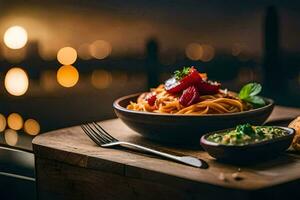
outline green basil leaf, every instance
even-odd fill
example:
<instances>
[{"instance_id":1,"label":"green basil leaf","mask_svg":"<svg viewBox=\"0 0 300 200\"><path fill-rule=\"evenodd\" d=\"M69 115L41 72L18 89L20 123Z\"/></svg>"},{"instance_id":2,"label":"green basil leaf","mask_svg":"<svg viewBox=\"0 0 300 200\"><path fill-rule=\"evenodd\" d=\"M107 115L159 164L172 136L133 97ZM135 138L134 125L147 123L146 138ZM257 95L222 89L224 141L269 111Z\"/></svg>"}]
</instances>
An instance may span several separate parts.
<instances>
[{"instance_id":1,"label":"green basil leaf","mask_svg":"<svg viewBox=\"0 0 300 200\"><path fill-rule=\"evenodd\" d=\"M264 99L258 96L251 96L245 99L244 100L257 106L263 106L267 103L265 103Z\"/></svg>"},{"instance_id":2,"label":"green basil leaf","mask_svg":"<svg viewBox=\"0 0 300 200\"><path fill-rule=\"evenodd\" d=\"M239 98L242 99L246 99L248 96L249 98L249 96L251 89L252 86L250 82L249 84L246 85L242 87L242 88L239 93Z\"/></svg>"},{"instance_id":3,"label":"green basil leaf","mask_svg":"<svg viewBox=\"0 0 300 200\"><path fill-rule=\"evenodd\" d=\"M180 80L184 77L190 73L190 67L185 67L181 70L176 70L174 73L175 78L176 80Z\"/></svg>"},{"instance_id":4,"label":"green basil leaf","mask_svg":"<svg viewBox=\"0 0 300 200\"><path fill-rule=\"evenodd\" d=\"M251 91L249 95L250 96L254 96L260 93L262 89L262 86L260 84L256 83L252 83L252 86Z\"/></svg>"},{"instance_id":5,"label":"green basil leaf","mask_svg":"<svg viewBox=\"0 0 300 200\"><path fill-rule=\"evenodd\" d=\"M239 94L239 98L242 99L246 99L250 97L252 97L260 93L262 89L262 86L260 84L256 83L249 83L244 86L243 87L240 91Z\"/></svg>"}]
</instances>

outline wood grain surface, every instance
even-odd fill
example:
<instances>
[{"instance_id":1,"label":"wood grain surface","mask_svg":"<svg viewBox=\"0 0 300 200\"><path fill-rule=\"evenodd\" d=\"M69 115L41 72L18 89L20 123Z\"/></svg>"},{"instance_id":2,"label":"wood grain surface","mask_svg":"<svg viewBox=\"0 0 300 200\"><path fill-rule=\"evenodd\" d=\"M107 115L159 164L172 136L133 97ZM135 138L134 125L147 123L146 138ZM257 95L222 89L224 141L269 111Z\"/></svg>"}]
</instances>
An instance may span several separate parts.
<instances>
[{"instance_id":1,"label":"wood grain surface","mask_svg":"<svg viewBox=\"0 0 300 200\"><path fill-rule=\"evenodd\" d=\"M293 152L287 152L274 159L246 166L240 166L220 163L211 157L199 147L189 147L161 144L146 140L136 133L128 128L118 119L100 122L102 126L111 134L120 140L128 141L155 148L160 150L177 154L193 155L206 161L209 165L209 169L200 169L187 166L134 150L116 149L107 149L96 146L83 132L79 126L54 131L37 136L33 141L33 147L36 158L36 169L38 189L40 199L56 199L73 192L78 196L85 194L90 197L94 197L89 190L100 190L104 188L107 192L118 191L128 199L146 194L150 191L152 192L146 199L154 198L158 193L165 191L167 196L161 196L161 200L175 197L179 199L194 198L207 195L221 196L230 191L238 197L243 196L249 192L262 190L267 191L271 194L276 194L273 189L299 187L300 177L300 154ZM280 107L276 107L269 120L292 118L300 114L300 109L295 109ZM236 180L231 176L240 169L239 176L242 180ZM106 196L97 195L103 199L118 199L118 197L111 198L113 194ZM220 180L221 172L226 180ZM224 191L217 194L213 191ZM128 190L128 185L132 188Z\"/></svg>"}]
</instances>

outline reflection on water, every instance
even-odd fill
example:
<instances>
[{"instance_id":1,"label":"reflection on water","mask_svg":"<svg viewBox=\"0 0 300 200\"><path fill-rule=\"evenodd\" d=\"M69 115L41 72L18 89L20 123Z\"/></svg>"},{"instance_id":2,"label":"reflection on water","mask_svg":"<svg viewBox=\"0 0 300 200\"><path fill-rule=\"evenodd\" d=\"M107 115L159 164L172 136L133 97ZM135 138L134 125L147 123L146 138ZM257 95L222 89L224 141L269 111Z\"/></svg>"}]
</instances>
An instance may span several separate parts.
<instances>
[{"instance_id":1,"label":"reflection on water","mask_svg":"<svg viewBox=\"0 0 300 200\"><path fill-rule=\"evenodd\" d=\"M0 144L6 143L8 145L28 150L32 150L31 143L33 136L38 135L40 132L41 128L39 123L37 120L30 118L25 121L25 123L23 123L23 119L20 114L16 113L11 113L7 118L3 115L0 112Z\"/></svg>"},{"instance_id":2,"label":"reflection on water","mask_svg":"<svg viewBox=\"0 0 300 200\"><path fill-rule=\"evenodd\" d=\"M104 89L108 87L109 87L112 82L112 77L111 73L105 70L94 70L91 77L91 82L94 87L98 89Z\"/></svg>"},{"instance_id":3,"label":"reflection on water","mask_svg":"<svg viewBox=\"0 0 300 200\"><path fill-rule=\"evenodd\" d=\"M0 132L4 131L7 127L8 128L5 132L8 130L20 130L23 128L25 133L26 133L30 135L35 135L39 134L40 130L40 125L38 121L34 119L30 118L26 120L24 124L23 123L23 119L21 115L17 113L12 113L7 117L7 121L5 117L5 116L0 113Z\"/></svg>"},{"instance_id":4,"label":"reflection on water","mask_svg":"<svg viewBox=\"0 0 300 200\"><path fill-rule=\"evenodd\" d=\"M4 135L5 141L8 145L13 146L15 146L17 144L18 140L18 135L16 131L11 129L7 129L6 131L5 129Z\"/></svg>"},{"instance_id":5,"label":"reflection on water","mask_svg":"<svg viewBox=\"0 0 300 200\"><path fill-rule=\"evenodd\" d=\"M75 86L79 79L79 74L76 68L70 65L66 65L61 67L60 67L58 71L57 72L57 79L58 83L64 87L71 87Z\"/></svg>"}]
</instances>

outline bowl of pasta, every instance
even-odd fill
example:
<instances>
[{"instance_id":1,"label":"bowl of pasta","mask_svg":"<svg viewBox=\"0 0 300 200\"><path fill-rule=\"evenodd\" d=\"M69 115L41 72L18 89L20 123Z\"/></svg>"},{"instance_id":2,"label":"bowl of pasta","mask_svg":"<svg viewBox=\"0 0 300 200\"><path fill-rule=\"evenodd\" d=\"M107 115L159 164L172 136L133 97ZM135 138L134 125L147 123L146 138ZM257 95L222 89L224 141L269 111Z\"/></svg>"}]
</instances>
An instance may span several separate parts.
<instances>
[{"instance_id":1,"label":"bowl of pasta","mask_svg":"<svg viewBox=\"0 0 300 200\"><path fill-rule=\"evenodd\" d=\"M181 144L195 144L199 145L199 139L205 133L227 128L233 127L239 124L248 123L256 125L262 125L272 112L274 105L274 101L257 95L262 89L260 84L256 83L250 83L246 85L237 93L222 89L220 83L208 80L207 75L203 73L199 73L197 69L193 67L189 67L174 73L174 75L163 84L146 92L124 96L114 101L113 106L116 115L129 127L139 134L151 139L159 141Z\"/></svg>"}]
</instances>

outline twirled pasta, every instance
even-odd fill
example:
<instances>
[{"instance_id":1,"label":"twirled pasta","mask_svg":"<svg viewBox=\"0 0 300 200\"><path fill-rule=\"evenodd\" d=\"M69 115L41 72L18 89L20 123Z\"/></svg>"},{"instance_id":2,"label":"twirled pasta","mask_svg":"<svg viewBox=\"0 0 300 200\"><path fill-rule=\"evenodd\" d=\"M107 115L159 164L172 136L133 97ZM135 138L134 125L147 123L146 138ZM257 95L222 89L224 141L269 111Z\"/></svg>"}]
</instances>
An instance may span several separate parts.
<instances>
[{"instance_id":1,"label":"twirled pasta","mask_svg":"<svg viewBox=\"0 0 300 200\"><path fill-rule=\"evenodd\" d=\"M151 93L156 95L156 100L154 106L150 106L147 101L146 96L150 93L144 93L139 96L136 102L131 102L127 107L127 109L139 111L153 112L157 113L178 114L203 115L204 114L214 114L231 113L240 112L251 109L251 105L248 104L242 101L233 93L228 92L219 90L221 91L217 94L211 95L205 95L201 96L199 102L186 107L179 103L179 96L168 93L164 88L164 85L160 85L160 86L156 88L151 90Z\"/></svg>"}]
</instances>

